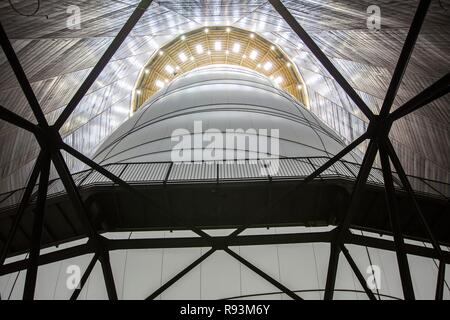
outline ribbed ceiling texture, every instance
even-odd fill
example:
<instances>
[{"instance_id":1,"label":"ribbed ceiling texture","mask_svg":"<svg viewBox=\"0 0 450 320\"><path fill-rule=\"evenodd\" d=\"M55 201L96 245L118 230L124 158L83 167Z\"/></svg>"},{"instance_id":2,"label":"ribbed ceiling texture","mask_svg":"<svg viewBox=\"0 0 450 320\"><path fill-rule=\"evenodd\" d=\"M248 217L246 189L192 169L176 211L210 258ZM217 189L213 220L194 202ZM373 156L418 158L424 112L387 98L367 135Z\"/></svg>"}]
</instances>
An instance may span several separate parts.
<instances>
[{"instance_id":1,"label":"ribbed ceiling texture","mask_svg":"<svg viewBox=\"0 0 450 320\"><path fill-rule=\"evenodd\" d=\"M304 87L304 83L294 65L279 46L274 45L252 32L230 27L204 27L179 36L159 50L147 63L136 85L132 107L133 111L140 107L151 96L157 92L170 81L193 69L204 66L222 64L242 66L255 70L259 73L275 81L279 87L304 104L308 105L306 91Z\"/></svg>"},{"instance_id":2,"label":"ribbed ceiling texture","mask_svg":"<svg viewBox=\"0 0 450 320\"><path fill-rule=\"evenodd\" d=\"M64 140L78 150L90 156L104 139L129 117L133 89L144 66L159 48L185 33L206 26L230 26L253 32L282 48L296 65L306 85L311 111L337 132L347 142L351 142L366 129L366 118L268 2L263 0L245 1L194 0L188 1L154 1L88 92L61 130ZM138 0L95 0L77 1L41 0L38 12L33 16L22 16L35 11L38 1L24 0L10 0L16 10L6 1L0 2L0 18L49 122L55 121L77 89L138 4ZM379 111L418 3L416 0L340 1L285 1L285 5L344 76L375 114ZM450 181L450 97L447 95L396 122L391 132L391 137L407 173L444 181ZM397 108L447 73L450 68L450 0L432 1L393 108ZM23 186L40 148L32 135L2 121L0 125L0 191L6 191ZM2 51L0 57L0 104L35 123L31 110ZM377 4L381 10L381 30L375 32L367 28L367 6ZM68 29L66 23L71 14L66 11L70 5L77 5L81 11L81 28L77 30ZM81 164L69 159L68 163L73 171L80 170Z\"/></svg>"}]
</instances>

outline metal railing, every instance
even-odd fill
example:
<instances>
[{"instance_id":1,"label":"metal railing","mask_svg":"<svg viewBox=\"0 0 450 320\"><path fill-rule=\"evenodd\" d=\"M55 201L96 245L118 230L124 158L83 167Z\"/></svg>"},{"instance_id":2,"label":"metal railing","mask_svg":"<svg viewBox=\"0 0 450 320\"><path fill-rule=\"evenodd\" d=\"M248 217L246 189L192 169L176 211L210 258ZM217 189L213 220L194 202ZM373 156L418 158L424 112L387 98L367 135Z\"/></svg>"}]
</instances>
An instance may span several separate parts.
<instances>
[{"instance_id":1,"label":"metal railing","mask_svg":"<svg viewBox=\"0 0 450 320\"><path fill-rule=\"evenodd\" d=\"M155 184L200 183L219 183L253 181L301 180L307 177L327 161L329 157L296 157L289 158L254 160L230 160L195 162L150 162L128 163L114 163L103 166L109 171L128 183L136 185ZM426 195L446 199L450 198L450 187L449 183L412 176L407 176L415 192ZM361 164L339 160L316 178L316 180L337 179L355 180ZM93 169L89 169L73 174L72 176L77 186L82 189L98 185L113 185L113 182ZM0 212L20 203L25 188L0 194ZM48 197L53 197L66 193L60 178L49 181ZM384 182L381 168L372 167L367 183L374 185L382 186ZM395 172L393 172L395 188L402 189L400 181ZM278 170L272 172L268 166L276 165ZM36 184L34 192L38 191Z\"/></svg>"}]
</instances>

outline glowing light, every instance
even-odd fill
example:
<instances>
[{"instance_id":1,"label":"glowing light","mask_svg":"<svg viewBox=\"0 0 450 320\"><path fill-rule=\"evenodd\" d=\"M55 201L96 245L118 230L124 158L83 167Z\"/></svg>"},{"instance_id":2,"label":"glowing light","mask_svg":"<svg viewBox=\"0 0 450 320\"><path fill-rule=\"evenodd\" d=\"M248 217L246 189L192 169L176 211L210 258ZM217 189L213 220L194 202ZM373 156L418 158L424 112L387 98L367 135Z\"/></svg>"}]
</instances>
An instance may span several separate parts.
<instances>
[{"instance_id":1,"label":"glowing light","mask_svg":"<svg viewBox=\"0 0 450 320\"><path fill-rule=\"evenodd\" d=\"M211 55L211 51L209 49L207 52L208 55Z\"/></svg>"},{"instance_id":2,"label":"glowing light","mask_svg":"<svg viewBox=\"0 0 450 320\"><path fill-rule=\"evenodd\" d=\"M181 52L178 56L181 61L183 62L187 61L187 57L184 52Z\"/></svg>"},{"instance_id":3,"label":"glowing light","mask_svg":"<svg viewBox=\"0 0 450 320\"><path fill-rule=\"evenodd\" d=\"M192 55L190 58L191 61L194 61L195 59Z\"/></svg>"},{"instance_id":4,"label":"glowing light","mask_svg":"<svg viewBox=\"0 0 450 320\"><path fill-rule=\"evenodd\" d=\"M256 50L252 50L250 54L250 58L253 60L254 60L256 59L258 55L258 51Z\"/></svg>"},{"instance_id":5,"label":"glowing light","mask_svg":"<svg viewBox=\"0 0 450 320\"><path fill-rule=\"evenodd\" d=\"M206 27L204 30L205 33L208 33L209 31L208 27L207 29Z\"/></svg>"},{"instance_id":6,"label":"glowing light","mask_svg":"<svg viewBox=\"0 0 450 320\"><path fill-rule=\"evenodd\" d=\"M141 90L137 89L139 90L136 90L136 94L139 95L141 94Z\"/></svg>"},{"instance_id":7,"label":"glowing light","mask_svg":"<svg viewBox=\"0 0 450 320\"><path fill-rule=\"evenodd\" d=\"M241 47L240 43L234 43L233 48L234 49L232 49L234 53L239 53L240 51L240 47Z\"/></svg>"},{"instance_id":8,"label":"glowing light","mask_svg":"<svg viewBox=\"0 0 450 320\"><path fill-rule=\"evenodd\" d=\"M183 41L187 38L186 37L185 35L182 35L180 39Z\"/></svg>"},{"instance_id":9,"label":"glowing light","mask_svg":"<svg viewBox=\"0 0 450 320\"><path fill-rule=\"evenodd\" d=\"M159 55L161 56L165 53L163 51L159 51Z\"/></svg>"},{"instance_id":10,"label":"glowing light","mask_svg":"<svg viewBox=\"0 0 450 320\"><path fill-rule=\"evenodd\" d=\"M225 53L227 56L229 54L229 50L226 50Z\"/></svg>"},{"instance_id":11,"label":"glowing light","mask_svg":"<svg viewBox=\"0 0 450 320\"><path fill-rule=\"evenodd\" d=\"M244 54L242 57L244 59L248 58L246 57L248 56Z\"/></svg>"},{"instance_id":12,"label":"glowing light","mask_svg":"<svg viewBox=\"0 0 450 320\"><path fill-rule=\"evenodd\" d=\"M298 84L297 87L300 91L302 89L302 85L300 84Z\"/></svg>"},{"instance_id":13,"label":"glowing light","mask_svg":"<svg viewBox=\"0 0 450 320\"><path fill-rule=\"evenodd\" d=\"M169 74L173 74L175 70L174 69L171 65L167 65L166 64L165 69Z\"/></svg>"},{"instance_id":14,"label":"glowing light","mask_svg":"<svg viewBox=\"0 0 450 320\"><path fill-rule=\"evenodd\" d=\"M181 69L179 68L181 67L177 66L175 68L177 71Z\"/></svg>"},{"instance_id":15,"label":"glowing light","mask_svg":"<svg viewBox=\"0 0 450 320\"><path fill-rule=\"evenodd\" d=\"M201 44L197 44L196 47L196 51L198 54L202 54L204 51L203 46Z\"/></svg>"},{"instance_id":16,"label":"glowing light","mask_svg":"<svg viewBox=\"0 0 450 320\"><path fill-rule=\"evenodd\" d=\"M216 51L220 51L222 47L221 41L215 41L214 47Z\"/></svg>"},{"instance_id":17,"label":"glowing light","mask_svg":"<svg viewBox=\"0 0 450 320\"><path fill-rule=\"evenodd\" d=\"M257 65L257 68L261 68L261 64L259 62Z\"/></svg>"},{"instance_id":18,"label":"glowing light","mask_svg":"<svg viewBox=\"0 0 450 320\"><path fill-rule=\"evenodd\" d=\"M164 82L167 83L170 81L167 79L165 79Z\"/></svg>"},{"instance_id":19,"label":"glowing light","mask_svg":"<svg viewBox=\"0 0 450 320\"><path fill-rule=\"evenodd\" d=\"M250 38L254 39L253 38L255 37L254 33L250 33Z\"/></svg>"},{"instance_id":20,"label":"glowing light","mask_svg":"<svg viewBox=\"0 0 450 320\"><path fill-rule=\"evenodd\" d=\"M164 82L160 80L156 80L155 85L159 88L163 88L165 84L164 83Z\"/></svg>"},{"instance_id":21,"label":"glowing light","mask_svg":"<svg viewBox=\"0 0 450 320\"><path fill-rule=\"evenodd\" d=\"M150 70L146 69L144 70L145 74L148 74L150 72L148 71Z\"/></svg>"},{"instance_id":22,"label":"glowing light","mask_svg":"<svg viewBox=\"0 0 450 320\"><path fill-rule=\"evenodd\" d=\"M228 26L226 29L227 34L228 33L232 32L231 31L231 30Z\"/></svg>"},{"instance_id":23,"label":"glowing light","mask_svg":"<svg viewBox=\"0 0 450 320\"><path fill-rule=\"evenodd\" d=\"M276 85L278 85L283 82L283 78L281 76L277 76L279 77L276 77L274 81Z\"/></svg>"},{"instance_id":24,"label":"glowing light","mask_svg":"<svg viewBox=\"0 0 450 320\"><path fill-rule=\"evenodd\" d=\"M265 63L263 67L265 69L263 70L269 71L272 67L273 66L271 62L269 61Z\"/></svg>"},{"instance_id":25,"label":"glowing light","mask_svg":"<svg viewBox=\"0 0 450 320\"><path fill-rule=\"evenodd\" d=\"M288 61L286 65L288 68L291 67L291 63L289 62Z\"/></svg>"},{"instance_id":26,"label":"glowing light","mask_svg":"<svg viewBox=\"0 0 450 320\"><path fill-rule=\"evenodd\" d=\"M272 49L270 50L275 50L275 46L273 45L272 44L270 48Z\"/></svg>"}]
</instances>

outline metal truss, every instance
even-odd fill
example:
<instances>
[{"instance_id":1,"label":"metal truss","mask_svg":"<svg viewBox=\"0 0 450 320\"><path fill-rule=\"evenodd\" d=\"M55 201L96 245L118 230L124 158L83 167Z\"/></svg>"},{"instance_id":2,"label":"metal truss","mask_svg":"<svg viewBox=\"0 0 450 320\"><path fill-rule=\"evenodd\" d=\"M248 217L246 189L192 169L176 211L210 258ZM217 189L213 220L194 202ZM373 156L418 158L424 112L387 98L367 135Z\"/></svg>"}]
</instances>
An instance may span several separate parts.
<instances>
[{"instance_id":1,"label":"metal truss","mask_svg":"<svg viewBox=\"0 0 450 320\"><path fill-rule=\"evenodd\" d=\"M443 296L445 265L442 255L442 250L433 235L416 202L414 193L389 138L389 133L393 122L420 108L446 94L450 91L450 77L449 73L392 113L389 112L391 108L410 58L430 4L431 0L421 0L418 6L400 55L379 114L375 115L354 91L344 78L282 3L278 0L268 0L330 74L341 86L369 120L369 125L366 133L352 143L327 163L323 167L328 167L365 140L369 140L369 145L366 151L355 185L350 206L346 215L341 224L337 227L338 231L332 242L326 284L325 299L332 299L334 290L338 263L343 241L348 231L352 217L358 209L358 203L377 152L379 149L382 162L382 166L385 184L386 200L393 232L403 291L405 299L414 299L414 294L409 267L405 252L402 233L396 211L396 202L389 163L389 157L394 164L403 186L407 191L415 206L415 211L426 231L439 259L439 271L437 279L435 298L440 300Z\"/></svg>"},{"instance_id":2,"label":"metal truss","mask_svg":"<svg viewBox=\"0 0 450 320\"><path fill-rule=\"evenodd\" d=\"M49 125L2 25L0 23L0 40L2 48L14 72L37 121L36 125L0 105L0 118L34 134L41 149L0 257L0 275L20 270L27 269L23 299L34 299L37 272L40 265L89 253L95 253L81 280L81 288L74 291L71 299L76 299L98 260L101 265L109 299L118 299L109 257L110 250L138 248L211 247L206 253L150 295L149 300L156 297L217 250L223 250L292 298L301 299L298 295L228 248L232 245L254 245L317 242L329 242L331 246L325 293L325 299L333 299L339 257L342 252L370 299L375 299L375 295L368 289L360 272L344 244L355 244L396 251L405 299L415 299L406 254L415 254L440 260L435 299L442 299L446 263L450 262L449 253L443 252L425 220L403 168L389 139L389 132L393 122L426 105L450 91L450 73L445 76L392 113L390 111L431 0L421 0L419 4L396 67L383 104L379 114L374 114L308 34L279 0L268 0L370 121L366 132L319 168L288 193L294 192L303 184L311 181L365 140L370 141L354 187L350 206L342 222L332 232L282 235L238 236L243 231L250 226L242 226L226 237L212 237L187 221L171 221L177 226L192 230L199 238L109 240L99 234L93 226L88 209L83 201L61 153L64 150L139 198L151 202L150 198L76 150L64 143L59 131L117 50L152 2L152 0L142 0L97 63L54 124ZM49 172L52 161L59 175L89 239L87 244L40 255L41 241ZM385 183L386 201L395 242L352 234L349 229L353 215L357 212L359 202L375 157L379 150ZM414 206L416 214L428 235L433 249L405 244L398 217L389 159L394 166ZM39 183L36 204L33 211L33 227L29 258L14 263L4 264L21 219L29 202L39 176ZM283 199L286 195L278 199L270 199L268 209ZM160 209L170 216L169 208Z\"/></svg>"}]
</instances>

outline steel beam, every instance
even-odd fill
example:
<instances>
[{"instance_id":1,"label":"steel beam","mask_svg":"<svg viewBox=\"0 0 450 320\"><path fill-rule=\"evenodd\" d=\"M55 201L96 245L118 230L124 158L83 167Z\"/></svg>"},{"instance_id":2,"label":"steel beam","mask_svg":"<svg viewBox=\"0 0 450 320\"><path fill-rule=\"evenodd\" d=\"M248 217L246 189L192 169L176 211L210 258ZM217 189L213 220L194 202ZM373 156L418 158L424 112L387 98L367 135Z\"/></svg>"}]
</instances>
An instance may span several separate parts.
<instances>
[{"instance_id":1,"label":"steel beam","mask_svg":"<svg viewBox=\"0 0 450 320\"><path fill-rule=\"evenodd\" d=\"M115 286L109 258L109 253L105 248L103 243L95 228L90 220L88 212L82 200L75 183L59 150L52 157L53 161L72 203L88 233L89 238L94 246L96 247L96 252L100 252L99 259L101 263L105 282L107 289L109 300L117 300L117 294Z\"/></svg>"},{"instance_id":2,"label":"steel beam","mask_svg":"<svg viewBox=\"0 0 450 320\"><path fill-rule=\"evenodd\" d=\"M311 181L325 171L342 158L358 146L369 137L367 132L365 132L351 143L348 145L338 153L331 158L324 164L317 169L305 179L305 182L309 182Z\"/></svg>"},{"instance_id":3,"label":"steel beam","mask_svg":"<svg viewBox=\"0 0 450 320\"><path fill-rule=\"evenodd\" d=\"M88 235L91 240L96 241L98 235L89 217L87 209L85 207L80 194L79 193L77 187L63 158L59 150L51 156L56 169L59 175L70 200ZM102 248L98 245L98 249Z\"/></svg>"},{"instance_id":4,"label":"steel beam","mask_svg":"<svg viewBox=\"0 0 450 320\"><path fill-rule=\"evenodd\" d=\"M268 0L276 10L310 50L330 74L339 84L356 105L370 121L374 116L372 112L366 104L328 58L317 45L314 41L302 27L282 3L278 0Z\"/></svg>"},{"instance_id":5,"label":"steel beam","mask_svg":"<svg viewBox=\"0 0 450 320\"><path fill-rule=\"evenodd\" d=\"M330 252L330 256L327 274L327 278L324 299L329 300L333 298L334 289L340 251L341 250L340 246L348 232L352 219L358 209L361 196L372 167L377 151L377 144L374 140L370 140L369 145L367 149L361 166L358 174L352 194L348 211L340 224L336 229L336 233L335 238L332 242Z\"/></svg>"},{"instance_id":6,"label":"steel beam","mask_svg":"<svg viewBox=\"0 0 450 320\"><path fill-rule=\"evenodd\" d=\"M433 84L414 97L403 105L391 113L388 117L389 121L394 121L399 119L413 112L450 92L450 73L448 73Z\"/></svg>"},{"instance_id":7,"label":"steel beam","mask_svg":"<svg viewBox=\"0 0 450 320\"><path fill-rule=\"evenodd\" d=\"M5 244L2 250L0 258L0 266L3 265L9 251L10 247L21 221L23 215L27 207L29 202L38 177L42 164L43 158L42 151L38 157L36 161L25 190L22 197L21 201L16 214L13 220L13 223L9 231L7 239Z\"/></svg>"},{"instance_id":8,"label":"steel beam","mask_svg":"<svg viewBox=\"0 0 450 320\"><path fill-rule=\"evenodd\" d=\"M325 288L324 295L324 300L332 300L334 295L335 282L336 280L338 265L339 261L339 257L341 250L340 244L335 240L330 243L330 252L327 273Z\"/></svg>"},{"instance_id":9,"label":"steel beam","mask_svg":"<svg viewBox=\"0 0 450 320\"><path fill-rule=\"evenodd\" d=\"M387 153L383 144L380 144L380 158L382 165L383 179L384 179L387 210L394 236L394 242L396 249L396 254L404 297L407 300L414 300L415 298L410 270L406 252L404 248L404 243L401 222L398 215L397 201L395 197L395 192L389 160Z\"/></svg>"},{"instance_id":10,"label":"steel beam","mask_svg":"<svg viewBox=\"0 0 450 320\"><path fill-rule=\"evenodd\" d=\"M59 117L54 124L55 128L60 129L75 109L81 100L98 77L102 71L119 48L128 35L153 1L154 0L141 0L125 24L118 33L97 63L91 71L67 105Z\"/></svg>"},{"instance_id":11,"label":"steel beam","mask_svg":"<svg viewBox=\"0 0 450 320\"><path fill-rule=\"evenodd\" d=\"M440 259L438 267L438 273L436 281L435 301L436 300L443 300L444 287L445 281L445 273L446 265L442 258Z\"/></svg>"},{"instance_id":12,"label":"steel beam","mask_svg":"<svg viewBox=\"0 0 450 320\"><path fill-rule=\"evenodd\" d=\"M356 212L358 208L359 203L361 194L364 188L372 167L378 149L376 141L371 140L368 147L362 163L356 180L354 189L352 193L352 197L349 209L343 220L338 232L337 236L338 242L342 242L346 234L351 223L352 218Z\"/></svg>"},{"instance_id":13,"label":"steel beam","mask_svg":"<svg viewBox=\"0 0 450 320\"><path fill-rule=\"evenodd\" d=\"M276 280L271 277L251 263L228 248L225 248L224 251L244 265L253 271L273 285L279 289L284 293L290 297L295 300L303 300L302 298L280 283Z\"/></svg>"},{"instance_id":14,"label":"steel beam","mask_svg":"<svg viewBox=\"0 0 450 320\"><path fill-rule=\"evenodd\" d=\"M364 141L368 138L368 134L369 133L365 132L342 150L331 158L302 181L295 186L284 194L278 198L269 205L269 208L272 208L283 200L289 195L296 191L302 186L306 183L310 182L318 176L329 168L343 157L354 149Z\"/></svg>"},{"instance_id":15,"label":"steel beam","mask_svg":"<svg viewBox=\"0 0 450 320\"><path fill-rule=\"evenodd\" d=\"M18 81L31 108L35 117L41 127L48 127L47 121L36 97L33 91L30 83L15 53L13 48L1 23L0 24L0 42L3 50L8 60L10 65L14 72Z\"/></svg>"},{"instance_id":16,"label":"steel beam","mask_svg":"<svg viewBox=\"0 0 450 320\"><path fill-rule=\"evenodd\" d=\"M23 295L23 300L33 300L35 291L38 267L38 261L40 250L45 210L45 206L49 176L50 166L50 158L48 154L43 156L43 157L39 180L39 187L37 201L34 218L33 225L31 248L28 260L28 264Z\"/></svg>"},{"instance_id":17,"label":"steel beam","mask_svg":"<svg viewBox=\"0 0 450 320\"><path fill-rule=\"evenodd\" d=\"M218 249L222 249L228 245L229 245L229 242L236 238L241 232L245 230L245 227L240 227L235 230L229 235L225 237L211 237L206 239L201 237L200 238L201 241L205 242L205 245L213 247L207 252L187 267L180 272L174 277L150 295L146 300L151 300L155 298L172 285L191 270L194 268ZM199 239L198 237L194 239Z\"/></svg>"},{"instance_id":18,"label":"steel beam","mask_svg":"<svg viewBox=\"0 0 450 320\"><path fill-rule=\"evenodd\" d=\"M40 133L41 133L41 131L39 127L27 120L14 113L11 111L0 105L0 119L1 119L11 124L21 128L32 133L36 135Z\"/></svg>"},{"instance_id":19,"label":"steel beam","mask_svg":"<svg viewBox=\"0 0 450 320\"><path fill-rule=\"evenodd\" d=\"M259 235L251 235L235 237L226 236L224 237L212 237L215 243L225 243L229 246L247 246L302 243L329 243L333 238L333 233L329 232L318 232L315 233L273 234ZM137 239L103 239L104 246L110 251L118 250L137 249L178 248L197 248L210 246L210 241L200 237L181 237L179 238L159 238ZM40 255L38 260L39 266L96 252L92 242ZM395 247L393 242L388 240L355 234L349 233L346 237L344 243L390 251L395 251ZM408 254L433 259L440 259L434 249L410 244L405 244L405 249ZM27 260L21 260L6 264L0 268L0 276L26 269L27 265ZM443 252L443 258L445 263L450 264L450 252Z\"/></svg>"},{"instance_id":20,"label":"steel beam","mask_svg":"<svg viewBox=\"0 0 450 320\"><path fill-rule=\"evenodd\" d=\"M86 254L94 253L95 251L94 247L89 243L75 246L68 248L40 255L38 259L38 264L43 265L72 258ZM0 267L0 276L11 273L26 269L28 265L27 260L28 259L24 259L6 264Z\"/></svg>"},{"instance_id":21,"label":"steel beam","mask_svg":"<svg viewBox=\"0 0 450 320\"><path fill-rule=\"evenodd\" d=\"M146 300L153 300L168 288L176 282L193 269L212 254L217 250L213 248L211 248L211 249L201 256L188 266L181 271L162 286L147 297Z\"/></svg>"},{"instance_id":22,"label":"steel beam","mask_svg":"<svg viewBox=\"0 0 450 320\"><path fill-rule=\"evenodd\" d=\"M99 260L101 264L104 278L108 296L109 300L118 300L116 288L114 278L112 271L110 262L109 253L107 250L101 249L102 251L99 256Z\"/></svg>"},{"instance_id":23,"label":"steel beam","mask_svg":"<svg viewBox=\"0 0 450 320\"><path fill-rule=\"evenodd\" d=\"M343 243L342 245L341 243L341 250L348 262L353 271L370 300L377 300L373 292L368 288L366 280L360 271L350 254L348 250Z\"/></svg>"},{"instance_id":24,"label":"steel beam","mask_svg":"<svg viewBox=\"0 0 450 320\"><path fill-rule=\"evenodd\" d=\"M354 234L348 234L345 239L345 243L363 246L384 250L395 252L395 246L393 242L389 240ZM408 254L422 257L436 259L440 259L436 252L433 248L428 248L424 246L419 246L405 243L405 250ZM450 252L443 252L444 260L445 263L450 264Z\"/></svg>"},{"instance_id":25,"label":"steel beam","mask_svg":"<svg viewBox=\"0 0 450 320\"><path fill-rule=\"evenodd\" d=\"M88 266L83 274L82 278L80 279L79 288L76 288L72 294L70 300L77 300L77 299L89 277L99 257L99 253L97 252L96 252L93 257Z\"/></svg>"},{"instance_id":26,"label":"steel beam","mask_svg":"<svg viewBox=\"0 0 450 320\"><path fill-rule=\"evenodd\" d=\"M386 152L387 152L399 176L403 186L406 190L410 198L415 210L414 211L422 223L427 234L430 239L432 245L438 256L440 261L439 264L437 281L436 292L436 299L440 301L443 297L443 290L445 278L445 264L443 260L443 253L438 242L434 236L422 212L415 196L415 194L398 157L393 146L388 139L385 143Z\"/></svg>"},{"instance_id":27,"label":"steel beam","mask_svg":"<svg viewBox=\"0 0 450 320\"><path fill-rule=\"evenodd\" d=\"M419 4L414 17L405 41L396 66L380 112L380 116L384 117L388 115L398 91L404 74L413 51L417 39L429 7L431 0L421 0Z\"/></svg>"},{"instance_id":28,"label":"steel beam","mask_svg":"<svg viewBox=\"0 0 450 320\"><path fill-rule=\"evenodd\" d=\"M283 244L306 243L317 243L321 242L326 243L332 239L330 232L318 232L316 233L306 233L262 235L255 235L237 236L233 233L227 236L219 237L211 237L214 243L225 243L229 246L242 246L265 245ZM183 238L162 238L140 239L125 239L107 240L106 243L109 250L144 249L177 248L190 248L207 247L211 246L211 240L198 237Z\"/></svg>"}]
</instances>

